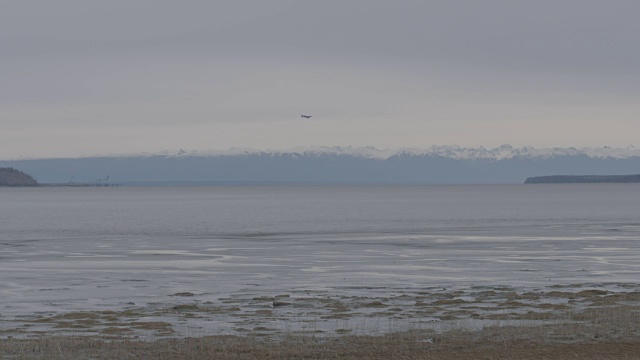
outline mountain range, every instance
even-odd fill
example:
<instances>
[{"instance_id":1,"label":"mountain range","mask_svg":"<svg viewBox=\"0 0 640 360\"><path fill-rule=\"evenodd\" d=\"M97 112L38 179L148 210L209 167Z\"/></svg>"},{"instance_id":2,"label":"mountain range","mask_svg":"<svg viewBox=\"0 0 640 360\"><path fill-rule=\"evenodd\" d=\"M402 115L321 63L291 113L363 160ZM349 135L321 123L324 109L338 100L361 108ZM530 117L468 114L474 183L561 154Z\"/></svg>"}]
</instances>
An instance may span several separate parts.
<instances>
[{"instance_id":1,"label":"mountain range","mask_svg":"<svg viewBox=\"0 0 640 360\"><path fill-rule=\"evenodd\" d=\"M224 151L166 151L155 153L98 156L74 158L0 160L0 167L13 167L31 174L41 183L65 183L71 181L92 181L110 176L111 181L126 183L165 183L188 182L219 183L455 183L520 183L533 176L566 175L623 175L640 173L640 149L633 147L540 148L503 145L495 148L448 146L434 146L424 149L405 148L401 149L378 149L374 147L303 147L284 150L261 150L234 148Z\"/></svg>"}]
</instances>

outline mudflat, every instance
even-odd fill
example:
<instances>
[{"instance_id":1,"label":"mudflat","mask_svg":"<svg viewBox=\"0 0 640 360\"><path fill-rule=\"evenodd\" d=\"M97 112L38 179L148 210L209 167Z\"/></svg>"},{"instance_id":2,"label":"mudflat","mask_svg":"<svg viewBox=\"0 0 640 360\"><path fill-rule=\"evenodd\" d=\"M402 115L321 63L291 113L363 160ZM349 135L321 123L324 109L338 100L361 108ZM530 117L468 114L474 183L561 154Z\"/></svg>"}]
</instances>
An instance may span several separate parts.
<instances>
[{"instance_id":1,"label":"mudflat","mask_svg":"<svg viewBox=\"0 0 640 360\"><path fill-rule=\"evenodd\" d=\"M223 306L184 302L162 310L141 308L119 312L109 311L82 311L22 320L21 326L3 330L0 342L0 357L10 359L68 359L85 358L98 359L127 358L172 359L361 359L387 359L391 358L422 359L636 359L640 350L640 293L631 285L619 284L620 289L627 287L627 291L614 291L590 288L576 284L569 287L555 286L540 292L518 292L508 288L481 289L423 292L383 298L360 297L333 299L285 295L257 298L247 301L230 301ZM196 321L202 324L222 319L221 323L230 324L229 318L235 318L245 327L235 328L237 335L213 335L194 331L190 336L176 324L187 324ZM174 296L181 299L194 297L189 293L179 293ZM171 321L156 321L158 317L171 318Z\"/></svg>"}]
</instances>

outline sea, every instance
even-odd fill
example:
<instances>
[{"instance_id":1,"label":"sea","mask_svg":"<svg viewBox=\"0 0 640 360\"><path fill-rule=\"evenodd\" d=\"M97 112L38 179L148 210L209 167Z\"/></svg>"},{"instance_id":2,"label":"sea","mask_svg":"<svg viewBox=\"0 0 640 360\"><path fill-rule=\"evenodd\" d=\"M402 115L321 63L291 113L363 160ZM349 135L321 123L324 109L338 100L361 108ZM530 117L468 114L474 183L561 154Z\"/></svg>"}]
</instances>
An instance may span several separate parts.
<instances>
[{"instance_id":1,"label":"sea","mask_svg":"<svg viewBox=\"0 0 640 360\"><path fill-rule=\"evenodd\" d=\"M314 239L347 241L351 238L390 236L442 235L509 236L582 236L605 235L636 236L640 225L640 184L545 184L540 185L453 185L379 186L343 185L307 186L303 185L235 186L120 187L114 188L77 187L0 188L0 239L11 242L32 241L45 244L53 241L78 240L84 243L120 238L138 239L143 238L152 243L156 237L171 237L177 246L194 237L207 238L213 243L222 238L247 239L294 237L301 241Z\"/></svg>"},{"instance_id":2,"label":"sea","mask_svg":"<svg viewBox=\"0 0 640 360\"><path fill-rule=\"evenodd\" d=\"M537 289L575 284L613 289L636 284L640 278L640 184L541 184L537 185L322 185L111 187L68 187L0 188L0 319L5 320L74 311L119 310L129 307L170 306L188 294L190 301L213 304L230 299L254 299L264 296L306 294L310 296L384 296L423 289L462 289L507 286L518 289Z\"/></svg>"}]
</instances>

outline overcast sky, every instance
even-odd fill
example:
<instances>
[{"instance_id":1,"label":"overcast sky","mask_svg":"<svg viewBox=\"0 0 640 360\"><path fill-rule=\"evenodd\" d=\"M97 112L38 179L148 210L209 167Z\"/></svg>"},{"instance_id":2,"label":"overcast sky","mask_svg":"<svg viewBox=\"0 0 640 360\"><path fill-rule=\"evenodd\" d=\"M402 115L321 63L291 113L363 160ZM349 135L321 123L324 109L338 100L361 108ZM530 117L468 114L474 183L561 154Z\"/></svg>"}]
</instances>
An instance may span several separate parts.
<instances>
[{"instance_id":1,"label":"overcast sky","mask_svg":"<svg viewBox=\"0 0 640 360\"><path fill-rule=\"evenodd\" d=\"M449 144L493 147L507 142L515 146L640 146L640 0L621 0L463 0L423 1L355 0L278 0L225 1L207 0L0 0L0 158L74 156L114 153L152 152L167 149L203 150L236 147L275 149L309 145L372 146L383 148L414 147ZM314 116L308 120L299 117L302 113Z\"/></svg>"}]
</instances>

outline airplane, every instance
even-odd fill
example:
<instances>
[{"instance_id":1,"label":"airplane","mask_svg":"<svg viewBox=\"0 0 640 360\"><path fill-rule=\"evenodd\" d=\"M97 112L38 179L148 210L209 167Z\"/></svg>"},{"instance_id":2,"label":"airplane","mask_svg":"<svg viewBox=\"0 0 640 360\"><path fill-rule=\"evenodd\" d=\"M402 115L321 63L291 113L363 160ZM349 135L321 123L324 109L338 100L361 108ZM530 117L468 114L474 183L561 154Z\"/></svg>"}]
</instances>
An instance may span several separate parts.
<instances>
[{"instance_id":1,"label":"airplane","mask_svg":"<svg viewBox=\"0 0 640 360\"><path fill-rule=\"evenodd\" d=\"M313 116L309 115L301 114L302 119L303 118L309 119Z\"/></svg>"}]
</instances>

